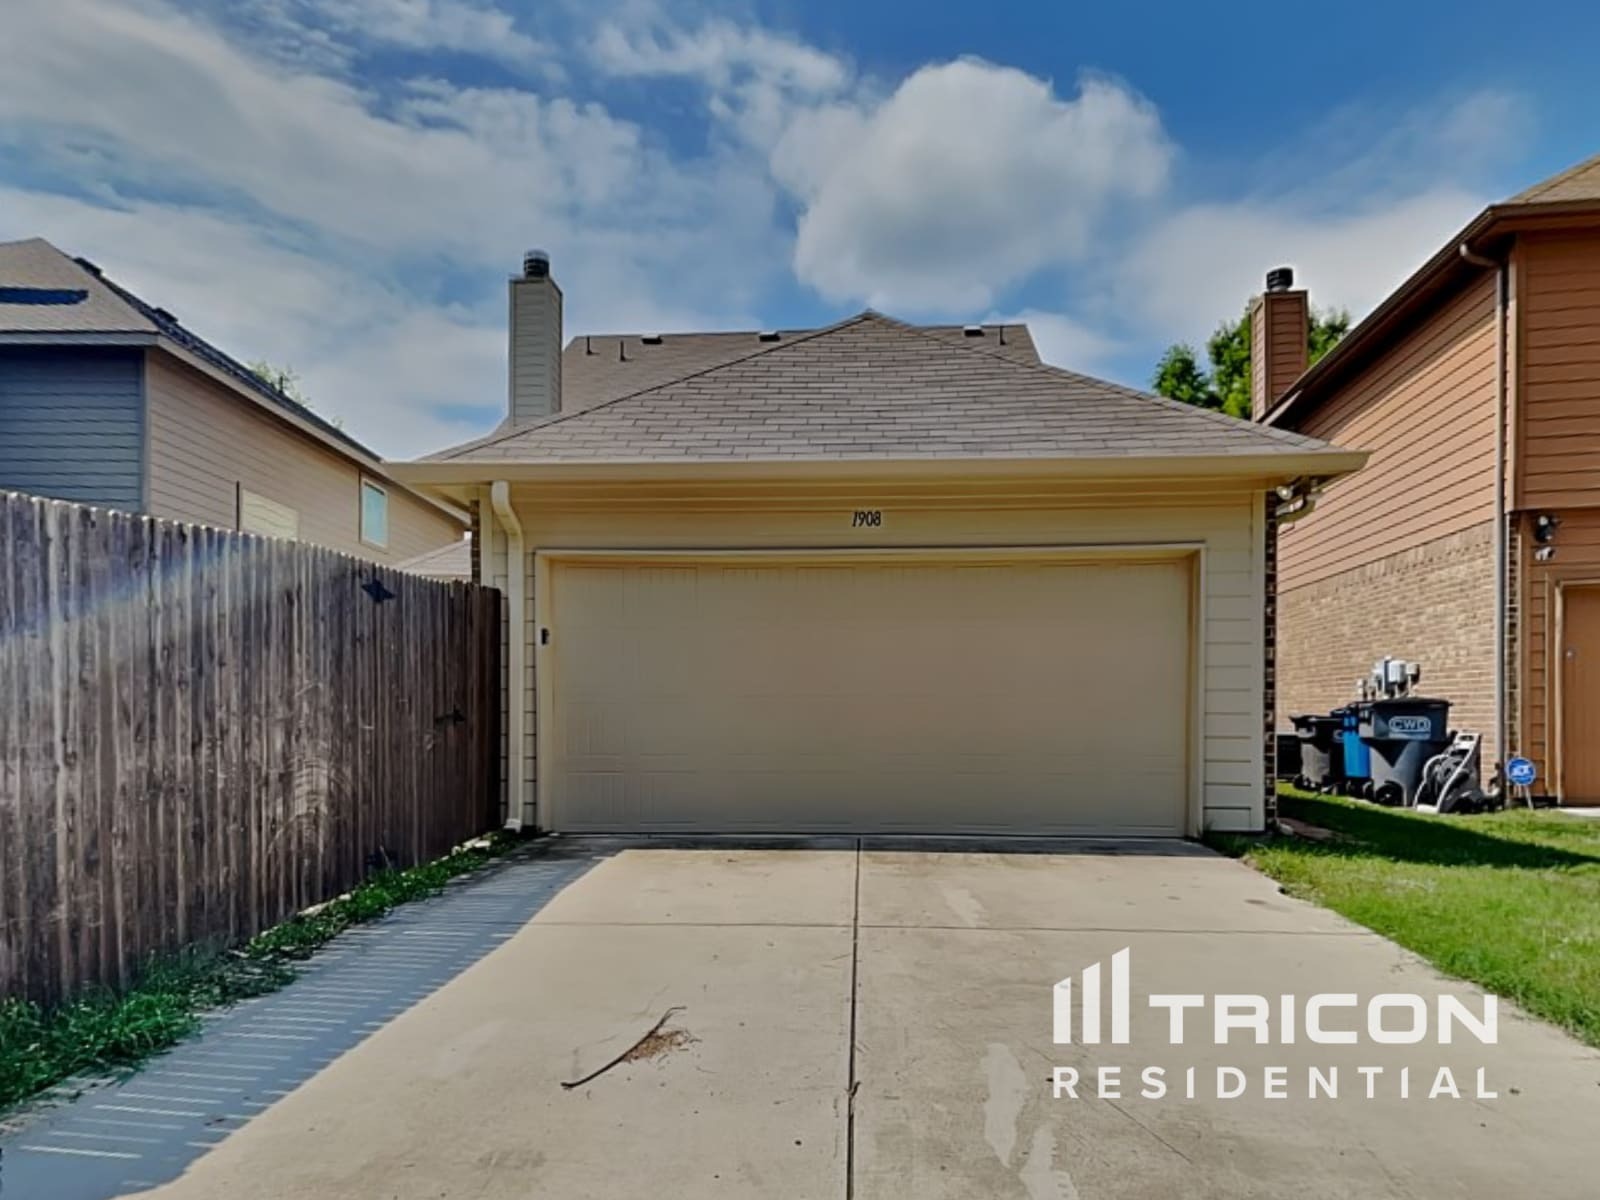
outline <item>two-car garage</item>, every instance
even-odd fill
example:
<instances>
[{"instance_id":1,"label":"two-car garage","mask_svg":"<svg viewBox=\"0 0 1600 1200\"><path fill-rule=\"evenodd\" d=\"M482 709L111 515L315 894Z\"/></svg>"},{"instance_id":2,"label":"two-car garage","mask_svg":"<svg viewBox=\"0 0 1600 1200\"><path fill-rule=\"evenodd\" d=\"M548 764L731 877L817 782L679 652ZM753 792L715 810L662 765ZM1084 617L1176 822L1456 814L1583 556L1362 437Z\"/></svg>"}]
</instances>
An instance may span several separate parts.
<instances>
[{"instance_id":1,"label":"two-car garage","mask_svg":"<svg viewBox=\"0 0 1600 1200\"><path fill-rule=\"evenodd\" d=\"M548 602L540 637L542 769L551 825L566 830L1183 834L1191 785L1194 552L1143 550L1117 554L979 549L950 553L556 554L546 566Z\"/></svg>"},{"instance_id":2,"label":"two-car garage","mask_svg":"<svg viewBox=\"0 0 1600 1200\"><path fill-rule=\"evenodd\" d=\"M514 308L511 411L495 433L395 471L475 512L475 578L504 592L506 613L505 812L508 823L563 832L1197 835L1204 830L1262 830L1267 818L1273 511L1360 464L1361 455L1042 364L1024 327L915 327L869 311L824 329L763 334L672 334L620 341L611 355L579 337L560 352L559 295L538 271L511 286L543 301Z\"/></svg>"}]
</instances>

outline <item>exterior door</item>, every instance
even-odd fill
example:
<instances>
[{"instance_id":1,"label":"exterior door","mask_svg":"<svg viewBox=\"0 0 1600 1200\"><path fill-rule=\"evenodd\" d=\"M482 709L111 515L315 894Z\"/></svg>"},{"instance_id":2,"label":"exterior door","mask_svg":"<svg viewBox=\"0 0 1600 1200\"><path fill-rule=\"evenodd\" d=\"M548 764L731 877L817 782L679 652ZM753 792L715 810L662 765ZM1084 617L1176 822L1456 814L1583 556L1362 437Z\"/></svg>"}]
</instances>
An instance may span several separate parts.
<instances>
[{"instance_id":1,"label":"exterior door","mask_svg":"<svg viewBox=\"0 0 1600 1200\"><path fill-rule=\"evenodd\" d=\"M1600 586L1570 586L1563 588L1561 670L1562 802L1568 804L1600 804Z\"/></svg>"},{"instance_id":2,"label":"exterior door","mask_svg":"<svg viewBox=\"0 0 1600 1200\"><path fill-rule=\"evenodd\" d=\"M557 563L551 583L553 752L542 765L551 772L553 825L561 830L918 832L1182 834L1185 824L1191 708L1191 572L1187 561L1030 560L983 562L728 557L709 561Z\"/></svg>"}]
</instances>

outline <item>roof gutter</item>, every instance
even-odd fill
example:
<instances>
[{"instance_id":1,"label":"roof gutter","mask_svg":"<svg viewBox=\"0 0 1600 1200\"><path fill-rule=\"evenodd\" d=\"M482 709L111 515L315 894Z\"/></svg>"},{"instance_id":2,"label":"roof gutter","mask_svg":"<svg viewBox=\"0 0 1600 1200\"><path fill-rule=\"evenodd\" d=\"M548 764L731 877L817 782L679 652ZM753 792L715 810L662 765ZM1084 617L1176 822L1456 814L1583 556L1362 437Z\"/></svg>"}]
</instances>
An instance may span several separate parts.
<instances>
[{"instance_id":1,"label":"roof gutter","mask_svg":"<svg viewBox=\"0 0 1600 1200\"><path fill-rule=\"evenodd\" d=\"M895 479L957 475L966 480L1019 478L1102 481L1168 479L1271 481L1267 487L1309 476L1326 480L1359 470L1369 456L1364 451L1305 449L1257 454L1006 458L886 458L743 460L657 460L541 461L428 460L387 464L388 471L406 484L438 486L480 484L498 480L529 483L777 479Z\"/></svg>"},{"instance_id":2,"label":"roof gutter","mask_svg":"<svg viewBox=\"0 0 1600 1200\"><path fill-rule=\"evenodd\" d=\"M1600 217L1600 202L1585 200L1556 202L1523 201L1491 205L1477 215L1366 316L1328 354L1311 366L1261 419L1264 424L1293 428L1292 419L1307 393L1316 391L1323 381L1359 361L1364 350L1409 313L1414 303L1442 284L1449 272L1463 264L1462 245L1481 246L1486 239L1525 231L1590 225Z\"/></svg>"},{"instance_id":3,"label":"roof gutter","mask_svg":"<svg viewBox=\"0 0 1600 1200\"><path fill-rule=\"evenodd\" d=\"M495 480L490 487L491 508L506 533L507 547L508 686L507 691L507 806L504 829L515 832L522 829L526 801L524 771L526 756L526 706L524 693L527 686L526 589L527 577L523 528L511 502L509 484L504 480Z\"/></svg>"},{"instance_id":4,"label":"roof gutter","mask_svg":"<svg viewBox=\"0 0 1600 1200\"><path fill-rule=\"evenodd\" d=\"M1494 770L1503 792L1502 769L1508 755L1508 671L1509 534L1507 515L1507 418L1508 414L1507 353L1508 314L1510 282L1508 261L1475 253L1465 239L1458 247L1460 259L1471 266L1496 271L1495 322L1495 407L1494 526L1495 588L1494 638L1496 648L1494 662L1494 714L1497 761Z\"/></svg>"}]
</instances>

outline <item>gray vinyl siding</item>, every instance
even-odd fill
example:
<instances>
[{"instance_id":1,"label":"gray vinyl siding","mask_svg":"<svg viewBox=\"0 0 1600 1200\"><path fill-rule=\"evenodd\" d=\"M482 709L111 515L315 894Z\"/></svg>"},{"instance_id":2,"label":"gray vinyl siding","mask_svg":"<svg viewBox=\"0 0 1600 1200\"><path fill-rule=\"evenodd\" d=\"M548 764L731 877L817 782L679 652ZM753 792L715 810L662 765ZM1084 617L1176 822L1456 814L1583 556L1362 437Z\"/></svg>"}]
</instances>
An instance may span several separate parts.
<instances>
[{"instance_id":1,"label":"gray vinyl siding","mask_svg":"<svg viewBox=\"0 0 1600 1200\"><path fill-rule=\"evenodd\" d=\"M143 495L143 389L142 350L19 347L0 350L0 488L106 507L141 511Z\"/></svg>"}]
</instances>

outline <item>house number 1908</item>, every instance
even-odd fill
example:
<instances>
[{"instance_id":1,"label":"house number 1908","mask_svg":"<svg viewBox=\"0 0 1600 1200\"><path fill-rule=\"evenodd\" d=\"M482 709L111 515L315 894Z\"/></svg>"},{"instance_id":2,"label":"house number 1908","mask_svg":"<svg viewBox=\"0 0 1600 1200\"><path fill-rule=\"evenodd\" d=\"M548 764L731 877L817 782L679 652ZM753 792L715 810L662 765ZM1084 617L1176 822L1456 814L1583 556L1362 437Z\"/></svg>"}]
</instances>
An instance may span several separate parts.
<instances>
[{"instance_id":1,"label":"house number 1908","mask_svg":"<svg viewBox=\"0 0 1600 1200\"><path fill-rule=\"evenodd\" d=\"M852 528L873 527L882 527L882 510L854 510L852 524Z\"/></svg>"}]
</instances>

